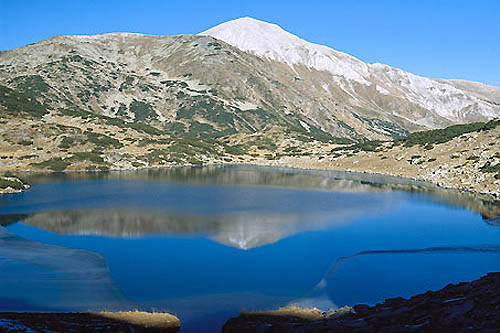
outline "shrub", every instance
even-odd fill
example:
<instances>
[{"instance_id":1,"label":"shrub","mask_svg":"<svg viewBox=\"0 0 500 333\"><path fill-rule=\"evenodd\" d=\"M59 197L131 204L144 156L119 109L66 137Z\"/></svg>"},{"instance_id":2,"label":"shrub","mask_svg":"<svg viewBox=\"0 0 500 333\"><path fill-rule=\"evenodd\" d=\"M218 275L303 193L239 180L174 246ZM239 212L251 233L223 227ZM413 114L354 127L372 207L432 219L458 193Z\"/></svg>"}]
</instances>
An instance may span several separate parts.
<instances>
[{"instance_id":1,"label":"shrub","mask_svg":"<svg viewBox=\"0 0 500 333\"><path fill-rule=\"evenodd\" d=\"M148 120L157 119L158 116L152 106L144 102L135 100L130 104L129 108L131 113L135 114L135 120L140 121L144 121Z\"/></svg>"},{"instance_id":2,"label":"shrub","mask_svg":"<svg viewBox=\"0 0 500 333\"><path fill-rule=\"evenodd\" d=\"M24 184L19 180L13 180L2 178L0 176L0 189L4 189L10 187L17 190L21 190L24 189Z\"/></svg>"},{"instance_id":3,"label":"shrub","mask_svg":"<svg viewBox=\"0 0 500 333\"><path fill-rule=\"evenodd\" d=\"M109 137L103 134L90 132L91 131L88 131L83 134L86 134L87 138L88 141L95 144L98 148L108 147L110 146L114 148L119 148L123 147L123 144L119 142L119 140Z\"/></svg>"},{"instance_id":4,"label":"shrub","mask_svg":"<svg viewBox=\"0 0 500 333\"><path fill-rule=\"evenodd\" d=\"M227 153L234 155L243 155L247 152L248 148L246 145L242 144L237 144L239 145L226 145L224 148Z\"/></svg>"},{"instance_id":5,"label":"shrub","mask_svg":"<svg viewBox=\"0 0 500 333\"><path fill-rule=\"evenodd\" d=\"M38 168L43 169L47 168L54 171L61 171L65 170L67 166L68 166L72 163L66 160L62 160L62 159L58 157L55 157L50 159L43 162L37 163L31 163L31 165Z\"/></svg>"},{"instance_id":6,"label":"shrub","mask_svg":"<svg viewBox=\"0 0 500 333\"><path fill-rule=\"evenodd\" d=\"M487 162L479 169L483 172L491 173L496 172L500 172L500 163L498 163L494 165L492 165L490 161Z\"/></svg>"},{"instance_id":7,"label":"shrub","mask_svg":"<svg viewBox=\"0 0 500 333\"><path fill-rule=\"evenodd\" d=\"M90 161L96 163L104 163L104 159L97 153L93 152L75 152L71 158L71 160L80 161Z\"/></svg>"},{"instance_id":8,"label":"shrub","mask_svg":"<svg viewBox=\"0 0 500 333\"><path fill-rule=\"evenodd\" d=\"M373 140L371 141L366 141L351 145L352 146L344 147L337 147L331 150L331 152L337 151L340 150L346 150L359 151L372 152L377 151L377 149L381 146L382 142L382 141L377 140Z\"/></svg>"},{"instance_id":9,"label":"shrub","mask_svg":"<svg viewBox=\"0 0 500 333\"><path fill-rule=\"evenodd\" d=\"M164 133L156 128L147 124L140 122L127 122L121 119L106 116L89 112L84 110L79 109L75 110L65 109L59 109L58 112L62 115L73 117L80 117L83 119L93 118L94 119L100 119L104 121L109 125L119 127L123 129L130 128L140 132L142 132L153 135L160 135Z\"/></svg>"},{"instance_id":10,"label":"shrub","mask_svg":"<svg viewBox=\"0 0 500 333\"><path fill-rule=\"evenodd\" d=\"M66 149L70 148L74 143L75 141L75 139L71 137L63 137L59 145L58 146L59 148Z\"/></svg>"},{"instance_id":11,"label":"shrub","mask_svg":"<svg viewBox=\"0 0 500 333\"><path fill-rule=\"evenodd\" d=\"M264 155L267 160L274 160L274 156L271 154L266 154Z\"/></svg>"},{"instance_id":12,"label":"shrub","mask_svg":"<svg viewBox=\"0 0 500 333\"><path fill-rule=\"evenodd\" d=\"M488 122L479 122L467 124L456 125L445 128L426 131L421 131L412 133L405 137L399 138L395 140L395 144L403 144L408 147L418 144L423 145L444 143L449 141L464 134L479 131L483 131L492 129L499 125L500 125L500 120L492 120Z\"/></svg>"},{"instance_id":13,"label":"shrub","mask_svg":"<svg viewBox=\"0 0 500 333\"><path fill-rule=\"evenodd\" d=\"M25 114L30 115L34 117L39 118L48 113L47 108L43 105L39 103L33 98L31 98L26 95L22 93L17 92L7 87L0 85L0 105L6 108L6 113L12 115L17 116L20 114Z\"/></svg>"}]
</instances>

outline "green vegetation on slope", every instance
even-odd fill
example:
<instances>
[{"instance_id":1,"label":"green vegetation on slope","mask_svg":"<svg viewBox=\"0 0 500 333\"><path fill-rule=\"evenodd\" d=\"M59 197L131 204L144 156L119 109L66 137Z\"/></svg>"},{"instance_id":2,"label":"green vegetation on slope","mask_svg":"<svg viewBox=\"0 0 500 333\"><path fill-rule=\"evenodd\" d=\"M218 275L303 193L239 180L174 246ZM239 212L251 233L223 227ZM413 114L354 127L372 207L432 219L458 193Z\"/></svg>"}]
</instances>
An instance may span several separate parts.
<instances>
[{"instance_id":1,"label":"green vegetation on slope","mask_svg":"<svg viewBox=\"0 0 500 333\"><path fill-rule=\"evenodd\" d=\"M36 98L41 96L45 93L48 92L51 87L48 85L40 75L26 75L22 76L19 76L9 81L9 85L14 85L17 91L23 93L27 96L31 98Z\"/></svg>"},{"instance_id":2,"label":"green vegetation on slope","mask_svg":"<svg viewBox=\"0 0 500 333\"><path fill-rule=\"evenodd\" d=\"M38 102L34 99L29 97L23 93L17 92L7 87L0 85L0 104L6 109L5 112L10 115L17 116L24 114L32 116L36 118L40 118L48 112L46 107Z\"/></svg>"},{"instance_id":3,"label":"green vegetation on slope","mask_svg":"<svg viewBox=\"0 0 500 333\"><path fill-rule=\"evenodd\" d=\"M138 121L144 121L156 119L158 117L152 106L144 102L135 100L130 104L129 108L131 113L135 114L135 120Z\"/></svg>"},{"instance_id":4,"label":"green vegetation on slope","mask_svg":"<svg viewBox=\"0 0 500 333\"><path fill-rule=\"evenodd\" d=\"M58 172L65 170L71 163L58 157L55 157L48 160L38 163L31 163L31 165L37 168L41 169L45 169L45 168Z\"/></svg>"},{"instance_id":5,"label":"green vegetation on slope","mask_svg":"<svg viewBox=\"0 0 500 333\"><path fill-rule=\"evenodd\" d=\"M402 144L406 147L411 147L415 145L420 145L429 150L433 149L435 144L445 143L464 134L478 131L486 131L494 128L500 125L500 120L492 120L488 122L478 122L466 124L455 125L442 129L415 132L409 134L405 137L398 138L393 141L396 146ZM381 148L383 141L377 140L367 140L347 146L343 146L332 149L332 152L343 150L347 150L355 152L365 151L366 152L374 152ZM467 160L478 160L475 157L471 157Z\"/></svg>"},{"instance_id":6,"label":"green vegetation on slope","mask_svg":"<svg viewBox=\"0 0 500 333\"><path fill-rule=\"evenodd\" d=\"M78 161L90 161L96 163L104 163L104 159L97 153L93 152L74 152L76 153L72 153L72 155L71 160Z\"/></svg>"},{"instance_id":7,"label":"green vegetation on slope","mask_svg":"<svg viewBox=\"0 0 500 333\"><path fill-rule=\"evenodd\" d=\"M17 190L22 190L24 189L24 185L23 182L17 179L9 179L0 177L0 189L5 189L9 187L14 189Z\"/></svg>"},{"instance_id":8,"label":"green vegetation on slope","mask_svg":"<svg viewBox=\"0 0 500 333\"><path fill-rule=\"evenodd\" d=\"M395 140L395 144L403 144L408 147L416 145L438 144L447 142L464 134L479 131L484 131L492 129L499 125L500 125L500 120L492 120L488 122L478 122L451 126L443 129L438 129L426 131L421 131L412 133L405 137L399 138Z\"/></svg>"},{"instance_id":9,"label":"green vegetation on slope","mask_svg":"<svg viewBox=\"0 0 500 333\"><path fill-rule=\"evenodd\" d=\"M118 140L110 137L104 134L91 132L92 131L87 131L83 133L87 136L87 141L95 144L97 149L98 148L102 149L108 147L119 148L123 147L123 144Z\"/></svg>"},{"instance_id":10,"label":"green vegetation on slope","mask_svg":"<svg viewBox=\"0 0 500 333\"><path fill-rule=\"evenodd\" d=\"M141 132L152 135L160 135L164 133L157 128L144 123L138 122L127 122L121 119L117 118L110 117L102 115L79 109L59 109L58 112L62 115L72 117L80 117L83 119L98 119L102 120L106 122L106 124L122 128L129 128Z\"/></svg>"},{"instance_id":11,"label":"green vegetation on slope","mask_svg":"<svg viewBox=\"0 0 500 333\"><path fill-rule=\"evenodd\" d=\"M364 151L368 152L372 152L377 151L381 145L383 141L376 140L372 140L370 141L365 141L351 145L347 147L343 146L344 147L339 147L332 149L332 152L340 150L351 150L355 152Z\"/></svg>"}]
</instances>

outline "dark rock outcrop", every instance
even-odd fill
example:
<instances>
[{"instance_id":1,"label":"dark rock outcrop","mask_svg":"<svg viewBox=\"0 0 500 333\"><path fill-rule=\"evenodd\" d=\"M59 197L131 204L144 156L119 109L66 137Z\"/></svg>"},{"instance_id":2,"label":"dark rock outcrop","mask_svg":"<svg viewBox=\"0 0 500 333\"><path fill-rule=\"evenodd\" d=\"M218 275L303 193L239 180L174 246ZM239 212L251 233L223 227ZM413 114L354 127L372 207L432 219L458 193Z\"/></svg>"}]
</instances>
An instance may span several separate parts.
<instances>
[{"instance_id":1,"label":"dark rock outcrop","mask_svg":"<svg viewBox=\"0 0 500 333\"><path fill-rule=\"evenodd\" d=\"M323 319L311 320L273 315L264 312L256 314L248 313L242 314L238 317L229 319L223 327L223 332L320 332L324 331L335 332L397 332L420 331L459 331L494 332L500 331L500 273L490 273L481 279L468 283L451 284L440 290L434 292L430 291L407 299L401 298L389 299L375 306L357 305L353 307L354 311L332 318L326 312Z\"/></svg>"}]
</instances>

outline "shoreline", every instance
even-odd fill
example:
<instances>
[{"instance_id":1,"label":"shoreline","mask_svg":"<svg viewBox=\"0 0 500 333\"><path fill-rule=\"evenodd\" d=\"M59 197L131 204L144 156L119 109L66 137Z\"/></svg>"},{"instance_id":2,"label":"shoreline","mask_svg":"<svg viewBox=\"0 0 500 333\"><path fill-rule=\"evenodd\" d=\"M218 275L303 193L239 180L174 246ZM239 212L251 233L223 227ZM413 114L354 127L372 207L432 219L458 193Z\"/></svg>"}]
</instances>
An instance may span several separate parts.
<instances>
[{"instance_id":1,"label":"shoreline","mask_svg":"<svg viewBox=\"0 0 500 333\"><path fill-rule=\"evenodd\" d=\"M447 184L440 182L433 182L428 180L417 178L420 176L404 176L390 173L386 173L378 172L367 170L363 171L344 169L340 169L334 168L330 169L320 168L305 168L299 167L283 166L284 168L288 168L296 170L306 170L329 171L334 171L357 174L367 174L375 176L385 176L397 178L405 180L409 180L426 184L431 188L438 188L446 190L455 190L461 192L476 194L487 195L497 200L500 200L500 191L496 192L485 191L477 190L473 188L464 186L458 186ZM271 167L275 166L279 168L282 166L270 165ZM255 165L258 166L268 166L266 165Z\"/></svg>"},{"instance_id":2,"label":"shoreline","mask_svg":"<svg viewBox=\"0 0 500 333\"><path fill-rule=\"evenodd\" d=\"M7 172L3 175L0 175L0 194L14 194L23 192L29 189L31 186L22 179Z\"/></svg>"},{"instance_id":3,"label":"shoreline","mask_svg":"<svg viewBox=\"0 0 500 333\"><path fill-rule=\"evenodd\" d=\"M438 290L418 294L408 298L396 297L387 299L372 306L360 304L322 311L315 308L307 308L287 307L274 310L255 312L243 312L236 317L227 318L221 332L261 332L334 331L343 332L400 331L403 327L405 331L422 331L472 329L476 331L499 329L500 321L497 311L500 304L500 272L491 272L480 278L469 282L449 284ZM54 330L60 331L99 330L113 330L147 332L178 332L182 324L177 316L166 313L153 313L137 311L115 312L32 312L10 311L0 313L0 330L8 332Z\"/></svg>"},{"instance_id":4,"label":"shoreline","mask_svg":"<svg viewBox=\"0 0 500 333\"><path fill-rule=\"evenodd\" d=\"M344 332L401 331L442 331L451 330L496 331L500 324L498 309L500 305L500 272L491 272L479 279L469 282L462 282L455 284L449 284L438 291L429 291L411 297L407 299L400 297L390 298L373 306L362 304L334 309L324 312L314 308L306 309L291 307L268 311L241 313L238 317L234 317L227 320L222 330L226 333L255 332L303 332L326 331Z\"/></svg>"},{"instance_id":5,"label":"shoreline","mask_svg":"<svg viewBox=\"0 0 500 333\"><path fill-rule=\"evenodd\" d=\"M181 325L180 320L175 316L168 313L155 313L136 311L128 311L124 312L0 312L0 331L11 332L36 332L40 331L73 332L82 330L86 332L96 331L147 332L179 332Z\"/></svg>"},{"instance_id":6,"label":"shoreline","mask_svg":"<svg viewBox=\"0 0 500 333\"><path fill-rule=\"evenodd\" d=\"M414 185L426 188L456 191L463 193L486 196L494 201L500 201L500 191L483 191L475 189L470 186L459 186L426 180L422 179L418 176L407 176L391 173L385 173L377 171L367 170L353 170L333 167L329 168L322 166L311 166L305 167L292 164L277 164L281 161L279 160L268 163L263 163L229 162L219 162L200 164L183 164L160 166L151 166L132 168L111 168L107 170L81 170L75 169L59 171L41 170L8 170L3 172L10 172L18 174L56 174L61 173L65 174L78 173L87 173L128 172L150 170L185 168L222 167L229 167L234 166L256 168L265 168L286 171L303 172L307 171L330 172L336 172L354 175L367 175L375 177L387 177L394 178L395 182L384 182L371 179L372 180L360 179L363 177L345 178L340 176L339 179L348 179L356 181L367 181L379 184L408 185ZM30 188L13 192L4 192L0 188L0 194L12 194L24 192Z\"/></svg>"}]
</instances>

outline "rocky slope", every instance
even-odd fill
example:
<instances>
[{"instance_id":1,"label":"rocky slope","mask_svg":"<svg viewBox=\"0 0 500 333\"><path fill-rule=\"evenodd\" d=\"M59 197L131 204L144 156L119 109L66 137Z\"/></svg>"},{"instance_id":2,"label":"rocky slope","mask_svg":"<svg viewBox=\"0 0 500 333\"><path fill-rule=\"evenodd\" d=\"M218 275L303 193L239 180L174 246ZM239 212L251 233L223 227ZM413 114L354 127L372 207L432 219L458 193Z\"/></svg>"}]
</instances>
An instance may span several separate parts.
<instances>
[{"instance_id":1,"label":"rocky slope","mask_svg":"<svg viewBox=\"0 0 500 333\"><path fill-rule=\"evenodd\" d=\"M469 283L451 284L438 291L418 295L409 299L399 298L389 299L375 306L357 305L352 308L347 307L323 313L316 310L285 309L280 311L275 311L256 313L245 313L236 318L229 319L223 327L223 332L373 332L456 331L466 331L496 332L500 326L500 319L497 314L500 306L500 273L491 273L480 279Z\"/></svg>"},{"instance_id":2,"label":"rocky slope","mask_svg":"<svg viewBox=\"0 0 500 333\"><path fill-rule=\"evenodd\" d=\"M383 142L379 141L366 142L362 144L338 147L329 152L317 152L307 156L284 156L277 160L267 161L267 164L279 166L294 166L298 168L345 170L375 173L406 177L429 182L445 187L461 189L500 197L500 147L499 143L500 135L500 121L490 122L494 127L484 130L474 130L463 132L455 127L451 127L439 132L417 132L404 139Z\"/></svg>"},{"instance_id":3,"label":"rocky slope","mask_svg":"<svg viewBox=\"0 0 500 333\"><path fill-rule=\"evenodd\" d=\"M308 69L329 72L334 80L322 82L321 87L337 86L350 95L358 105L371 110L377 106L393 114L404 115L401 111L391 107L389 98L401 99L428 111L428 115L415 118L416 122L432 127L440 124L434 120L440 117L453 122L463 122L488 119L499 116L498 97L500 89L472 82L462 81L435 80L418 76L383 64L367 64L349 55L324 46L311 43L285 31L277 25L268 23L246 17L224 23L202 33L224 41L241 49L268 59L285 63L291 67L305 65Z\"/></svg>"},{"instance_id":4,"label":"rocky slope","mask_svg":"<svg viewBox=\"0 0 500 333\"><path fill-rule=\"evenodd\" d=\"M416 129L440 127L454 123L489 119L500 116L499 88L468 82L426 79L382 64L366 64L353 57L326 47L306 42L275 25L248 18L242 18L222 24L199 35L157 36L123 33L88 36L59 36L0 54L0 84L22 93L46 106L50 115L66 116L68 121L78 119L82 110L100 116L115 118L128 122L150 124L166 134L217 137L239 133L265 132L273 128L285 130L289 137L328 140L332 137L363 138L380 138L403 134Z\"/></svg>"}]
</instances>

